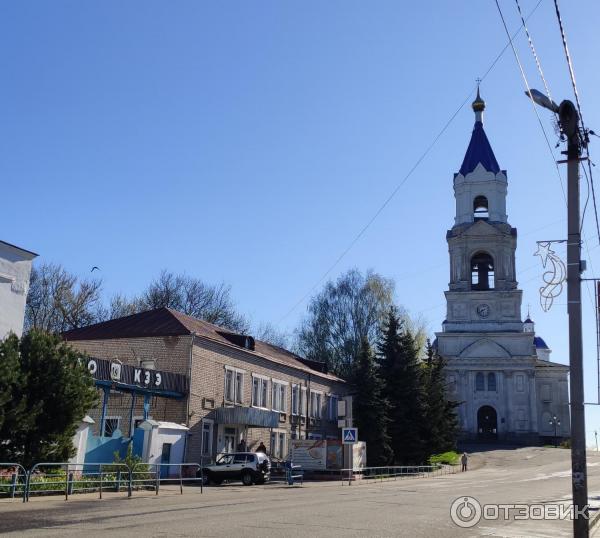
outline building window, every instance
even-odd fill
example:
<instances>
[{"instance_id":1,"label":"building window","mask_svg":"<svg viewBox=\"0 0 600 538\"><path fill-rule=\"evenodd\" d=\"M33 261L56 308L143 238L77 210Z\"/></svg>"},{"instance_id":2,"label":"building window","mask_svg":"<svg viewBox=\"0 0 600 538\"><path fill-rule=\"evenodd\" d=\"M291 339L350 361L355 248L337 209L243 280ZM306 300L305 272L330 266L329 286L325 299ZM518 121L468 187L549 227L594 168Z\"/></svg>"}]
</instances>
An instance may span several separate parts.
<instances>
[{"instance_id":1,"label":"building window","mask_svg":"<svg viewBox=\"0 0 600 538\"><path fill-rule=\"evenodd\" d=\"M475 198L473 203L474 219L488 219L489 215L488 208L488 199L484 196L480 195Z\"/></svg>"},{"instance_id":2,"label":"building window","mask_svg":"<svg viewBox=\"0 0 600 538\"><path fill-rule=\"evenodd\" d=\"M524 377L521 373L516 376L516 390L519 392L523 392L525 383Z\"/></svg>"},{"instance_id":3,"label":"building window","mask_svg":"<svg viewBox=\"0 0 600 538\"><path fill-rule=\"evenodd\" d=\"M281 413L286 413L286 383L280 381L272 380L272 409Z\"/></svg>"},{"instance_id":4,"label":"building window","mask_svg":"<svg viewBox=\"0 0 600 538\"><path fill-rule=\"evenodd\" d=\"M495 392L497 390L496 385L496 377L495 373L489 372L491 373L488 373L487 385L488 391L493 391Z\"/></svg>"},{"instance_id":5,"label":"building window","mask_svg":"<svg viewBox=\"0 0 600 538\"><path fill-rule=\"evenodd\" d=\"M471 260L471 272L472 276L471 289L474 290L483 291L493 289L495 284L494 263L493 258L488 253L480 252L474 255Z\"/></svg>"},{"instance_id":6,"label":"building window","mask_svg":"<svg viewBox=\"0 0 600 538\"><path fill-rule=\"evenodd\" d=\"M270 456L281 460L286 459L287 455L287 451L286 436L285 432L281 431L273 431L271 435L271 452Z\"/></svg>"},{"instance_id":7,"label":"building window","mask_svg":"<svg viewBox=\"0 0 600 538\"><path fill-rule=\"evenodd\" d=\"M103 436L108 437L112 437L115 431L119 429L121 417L105 417Z\"/></svg>"},{"instance_id":8,"label":"building window","mask_svg":"<svg viewBox=\"0 0 600 538\"><path fill-rule=\"evenodd\" d=\"M294 384L293 383L291 393L291 415L300 415L300 385Z\"/></svg>"},{"instance_id":9,"label":"building window","mask_svg":"<svg viewBox=\"0 0 600 538\"><path fill-rule=\"evenodd\" d=\"M478 391L485 391L484 380L485 382L483 373L479 372L476 374L475 383L475 390Z\"/></svg>"},{"instance_id":10,"label":"building window","mask_svg":"<svg viewBox=\"0 0 600 538\"><path fill-rule=\"evenodd\" d=\"M310 394L311 401L310 410L310 418L318 419L322 419L322 393L314 391L311 391Z\"/></svg>"},{"instance_id":11,"label":"building window","mask_svg":"<svg viewBox=\"0 0 600 538\"><path fill-rule=\"evenodd\" d=\"M542 385L541 386L541 400L544 402L551 402L551 386L548 384L544 384Z\"/></svg>"},{"instance_id":12,"label":"building window","mask_svg":"<svg viewBox=\"0 0 600 538\"><path fill-rule=\"evenodd\" d=\"M230 367L225 367L225 385L224 398L226 402L238 404L243 404L243 378L244 372Z\"/></svg>"},{"instance_id":13,"label":"building window","mask_svg":"<svg viewBox=\"0 0 600 538\"><path fill-rule=\"evenodd\" d=\"M328 398L328 420L333 422L337 421L338 416L337 411L339 396L332 394Z\"/></svg>"},{"instance_id":14,"label":"building window","mask_svg":"<svg viewBox=\"0 0 600 538\"><path fill-rule=\"evenodd\" d=\"M254 407L267 408L268 379L263 377L253 376L252 404Z\"/></svg>"},{"instance_id":15,"label":"building window","mask_svg":"<svg viewBox=\"0 0 600 538\"><path fill-rule=\"evenodd\" d=\"M212 453L212 441L213 427L213 423L204 418L202 423L201 456L210 456Z\"/></svg>"}]
</instances>

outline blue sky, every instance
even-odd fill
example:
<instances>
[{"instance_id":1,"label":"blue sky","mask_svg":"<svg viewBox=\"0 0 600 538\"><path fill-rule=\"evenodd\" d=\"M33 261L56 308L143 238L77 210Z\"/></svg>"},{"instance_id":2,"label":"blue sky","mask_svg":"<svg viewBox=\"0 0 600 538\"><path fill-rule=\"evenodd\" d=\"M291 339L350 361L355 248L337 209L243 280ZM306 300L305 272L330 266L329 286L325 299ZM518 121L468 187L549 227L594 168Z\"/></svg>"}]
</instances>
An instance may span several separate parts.
<instances>
[{"instance_id":1,"label":"blue sky","mask_svg":"<svg viewBox=\"0 0 600 538\"><path fill-rule=\"evenodd\" d=\"M4 189L0 222L3 239L40 253L42 260L59 262L84 277L93 265L101 266L106 292L136 293L163 268L230 284L241 312L291 331L305 311L305 303L281 319L318 281L402 180L448 119L473 90L507 40L493 1L399 3L394 1L258 2L59 1L49 2L4 2L0 4L0 49L2 124L0 131L0 172ZM438 330L444 317L444 290L449 279L445 233L454 219L452 178L462 161L473 126L472 95L435 146L368 230L330 274L332 278L351 267L370 268L396 280L398 300L414 315L424 317L431 332ZM537 290L541 282L541 263L533 255L536 240L562 238L566 233L566 210L554 164L528 100L512 53L508 49L481 85L486 104L485 127L501 167L509 172L508 220L519 230L518 278L539 334L548 341L556 361L567 362L566 299L563 295L549 313L540 312ZM600 131L598 103L593 100L600 78L597 67L599 3L585 0L562 6L586 123ZM551 0L543 0L528 23L555 101L573 97ZM593 308L584 288L586 401L596 401L596 345ZM600 268L592 212L588 210L585 226L589 278ZM523 33L515 41L532 87L543 88ZM513 0L500 1L511 31L520 26ZM589 407L587 429L591 432L599 425L600 413ZM539 111L554 146L555 138L547 112ZM521 0L527 14L538 1Z\"/></svg>"}]
</instances>

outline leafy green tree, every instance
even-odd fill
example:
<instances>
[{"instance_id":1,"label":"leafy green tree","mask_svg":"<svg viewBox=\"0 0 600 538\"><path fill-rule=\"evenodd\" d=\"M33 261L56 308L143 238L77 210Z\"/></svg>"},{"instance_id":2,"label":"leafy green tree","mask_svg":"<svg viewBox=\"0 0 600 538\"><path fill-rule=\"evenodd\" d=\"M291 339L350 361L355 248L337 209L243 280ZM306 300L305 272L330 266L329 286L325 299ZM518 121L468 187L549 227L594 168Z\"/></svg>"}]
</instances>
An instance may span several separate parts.
<instances>
[{"instance_id":1,"label":"leafy green tree","mask_svg":"<svg viewBox=\"0 0 600 538\"><path fill-rule=\"evenodd\" d=\"M367 339L363 338L361 344L361 348L355 366L353 380L355 395L353 410L354 423L359 430L360 440L367 442L367 458L369 466L384 466L390 464L393 458L393 454L387 429L389 421L388 415L389 407L387 400L382 395L383 384L378 372L379 367L375 360L371 347Z\"/></svg>"},{"instance_id":2,"label":"leafy green tree","mask_svg":"<svg viewBox=\"0 0 600 538\"><path fill-rule=\"evenodd\" d=\"M428 460L429 454L426 438L425 409L422 385L421 369L418 356L419 348L412 333L403 326L396 309L393 307L389 309L387 321L384 326L378 348L379 361L381 366L381 375L385 382L384 396L388 401L390 406L388 430L390 434L395 463L399 465L420 465Z\"/></svg>"},{"instance_id":3,"label":"leafy green tree","mask_svg":"<svg viewBox=\"0 0 600 538\"><path fill-rule=\"evenodd\" d=\"M16 461L29 468L34 462L50 461L65 461L75 453L72 439L82 418L97 402L97 395L91 376L79 359L79 355L57 336L33 330L19 340L15 337L10 337L0 344L0 360L17 373L10 387L2 386L0 398L6 398L7 394L12 393L15 405L19 407L20 420L16 423L12 420L4 421L0 428L0 459L7 461ZM18 360L13 359L16 353Z\"/></svg>"},{"instance_id":4,"label":"leafy green tree","mask_svg":"<svg viewBox=\"0 0 600 538\"><path fill-rule=\"evenodd\" d=\"M425 401L425 422L427 426L427 440L430 451L434 454L440 454L455 449L458 426L456 412L457 403L448 399L446 379L444 371L446 361L436 351L428 339L426 350L426 360L423 365L423 378Z\"/></svg>"}]
</instances>

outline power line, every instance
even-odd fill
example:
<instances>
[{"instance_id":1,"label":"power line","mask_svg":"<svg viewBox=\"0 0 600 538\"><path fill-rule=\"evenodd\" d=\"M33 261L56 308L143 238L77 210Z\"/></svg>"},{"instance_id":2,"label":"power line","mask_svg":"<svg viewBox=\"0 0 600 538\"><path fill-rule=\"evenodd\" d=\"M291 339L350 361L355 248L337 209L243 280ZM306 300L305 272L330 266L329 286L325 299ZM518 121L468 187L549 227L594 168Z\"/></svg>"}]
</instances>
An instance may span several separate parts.
<instances>
[{"instance_id":1,"label":"power line","mask_svg":"<svg viewBox=\"0 0 600 538\"><path fill-rule=\"evenodd\" d=\"M348 253L387 206L429 153L474 93L475 88L473 88L448 120L403 179L382 204L371 218L358 233L346 248L307 292L278 320L277 325L287 318L299 305L303 303L333 270ZM511 37L509 33L509 41L498 54L480 79L480 83L485 79L495 66L506 50L512 44L512 40L521 32L521 26ZM528 20L535 12L543 0L538 1L525 20Z\"/></svg>"},{"instance_id":2,"label":"power line","mask_svg":"<svg viewBox=\"0 0 600 538\"><path fill-rule=\"evenodd\" d=\"M503 25L508 38L516 61L527 90L528 95L531 95L531 89L518 54L511 37L501 8L498 1L499 0L495 0L496 5ZM532 99L530 100L533 109L541 129L553 162L555 164L565 203L566 206L567 200L562 178L560 171L556 162L554 154L545 129L542 122L535 104Z\"/></svg>"},{"instance_id":3,"label":"power line","mask_svg":"<svg viewBox=\"0 0 600 538\"><path fill-rule=\"evenodd\" d=\"M558 0L554 0L555 10L559 27L562 42L571 82L581 123L582 131L582 144L587 156L588 162L589 178L584 166L582 166L588 182L588 186L591 186L592 195L597 235L600 242L600 229L592 170L590 163L590 157L588 145L588 132L586 128L581 108L580 100L575 77L573 64L569 50L565 31L558 2ZM581 227L583 228L583 217Z\"/></svg>"},{"instance_id":4,"label":"power line","mask_svg":"<svg viewBox=\"0 0 600 538\"><path fill-rule=\"evenodd\" d=\"M559 26L560 29L563 47L565 54L571 80L582 127L585 135L586 131L581 110L580 102L575 79L574 71L568 47L558 3L558 0L554 0L555 9Z\"/></svg>"},{"instance_id":5,"label":"power line","mask_svg":"<svg viewBox=\"0 0 600 538\"><path fill-rule=\"evenodd\" d=\"M535 103L531 99L531 103L541 129L555 167L558 178L560 183L565 205L567 205L567 200L564 188L563 181L559 166L555 159L549 140L542 122L537 110ZM495 0L496 5L506 33L509 38L511 47L525 85L527 89L528 95L531 95L531 90L525 73L518 54L511 37L504 17L500 6L498 0ZM590 301L594 304L592 296L588 284L586 287ZM583 235L585 246L589 256L589 247ZM591 258L590 260L590 268L591 266Z\"/></svg>"},{"instance_id":6,"label":"power line","mask_svg":"<svg viewBox=\"0 0 600 538\"><path fill-rule=\"evenodd\" d=\"M519 0L515 0L516 4L522 23L524 29L528 39L531 51L532 51L537 67L545 88L548 98L552 100L550 90L544 75L543 70L534 46L533 41L530 34L525 21L520 5Z\"/></svg>"}]
</instances>

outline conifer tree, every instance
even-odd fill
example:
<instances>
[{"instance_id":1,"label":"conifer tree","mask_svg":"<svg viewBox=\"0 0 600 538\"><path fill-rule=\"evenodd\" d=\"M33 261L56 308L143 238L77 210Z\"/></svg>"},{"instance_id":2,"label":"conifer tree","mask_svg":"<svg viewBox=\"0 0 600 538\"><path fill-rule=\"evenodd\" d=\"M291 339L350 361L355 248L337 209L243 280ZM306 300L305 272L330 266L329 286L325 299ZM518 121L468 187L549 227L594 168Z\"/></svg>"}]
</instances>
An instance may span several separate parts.
<instances>
[{"instance_id":1,"label":"conifer tree","mask_svg":"<svg viewBox=\"0 0 600 538\"><path fill-rule=\"evenodd\" d=\"M418 347L411 332L403 327L396 310L392 307L389 312L387 322L383 329L382 337L378 346L378 352L382 378L386 381L384 394L390 405L388 430L390 434L395 463L399 465L420 465L427 461L429 455L426 442L426 431L424 401L422 387L422 379L418 356Z\"/></svg>"},{"instance_id":2,"label":"conifer tree","mask_svg":"<svg viewBox=\"0 0 600 538\"><path fill-rule=\"evenodd\" d=\"M0 428L0 461L17 461L27 468L36 462L66 461L74 454L72 438L86 412L97 403L97 395L92 378L84 365L79 363L79 354L57 336L33 330L19 340L12 335L0 344L0 364L16 373L9 385L0 384L0 400L12 397L11 406L18 408L18 421L6 414Z\"/></svg>"},{"instance_id":3,"label":"conifer tree","mask_svg":"<svg viewBox=\"0 0 600 538\"><path fill-rule=\"evenodd\" d=\"M355 364L353 377L355 392L353 411L354 421L359 432L360 440L367 442L367 458L368 466L384 466L390 464L393 458L392 449L390 443L390 438L387 431L389 421L387 400L382 395L383 384L378 372L379 368L367 338L363 338L358 356Z\"/></svg>"},{"instance_id":4,"label":"conifer tree","mask_svg":"<svg viewBox=\"0 0 600 538\"><path fill-rule=\"evenodd\" d=\"M423 379L425 399L425 418L427 426L427 441L432 455L456 449L456 440L458 425L455 410L458 404L448 399L445 373L444 375L445 361L436 351L429 341L427 341L426 360L423 366Z\"/></svg>"}]
</instances>

